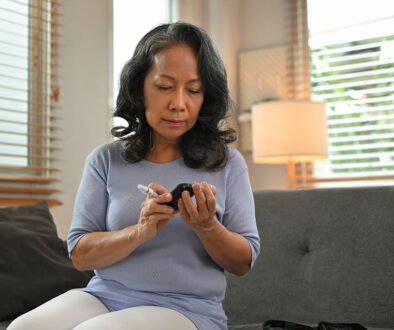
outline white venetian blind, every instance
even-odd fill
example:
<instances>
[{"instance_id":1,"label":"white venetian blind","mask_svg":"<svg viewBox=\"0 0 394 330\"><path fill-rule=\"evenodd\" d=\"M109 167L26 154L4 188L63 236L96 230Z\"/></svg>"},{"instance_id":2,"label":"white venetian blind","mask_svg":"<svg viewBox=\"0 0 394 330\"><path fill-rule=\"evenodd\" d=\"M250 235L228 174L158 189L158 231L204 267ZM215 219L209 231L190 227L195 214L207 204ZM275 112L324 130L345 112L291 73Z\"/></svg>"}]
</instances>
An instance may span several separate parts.
<instances>
[{"instance_id":1,"label":"white venetian blind","mask_svg":"<svg viewBox=\"0 0 394 330\"><path fill-rule=\"evenodd\" d=\"M18 205L31 203L45 199L49 205L57 205L62 203L55 198L57 191L56 186L56 154L58 150L56 144L58 128L56 124L58 117L58 108L56 104L59 98L59 88L57 83L58 49L59 9L60 5L57 1L49 0L1 0L0 5L0 205Z\"/></svg>"},{"instance_id":2,"label":"white venetian blind","mask_svg":"<svg viewBox=\"0 0 394 330\"><path fill-rule=\"evenodd\" d=\"M365 15L354 22L348 20L346 24L338 20L338 25L318 31L312 29L309 41L311 65L311 100L327 102L329 158L326 162L298 166L298 187L339 185L338 183L350 185L366 184L370 183L375 184L380 180L380 184L388 183L393 185L394 175L394 16L394 3L387 1L383 2L379 12L374 11L375 2L372 1L363 6L358 6L358 11L366 10ZM331 6L335 6L336 2L330 2ZM316 12L319 8L312 8ZM336 10L342 10L340 6ZM320 10L325 11L324 6Z\"/></svg>"}]
</instances>

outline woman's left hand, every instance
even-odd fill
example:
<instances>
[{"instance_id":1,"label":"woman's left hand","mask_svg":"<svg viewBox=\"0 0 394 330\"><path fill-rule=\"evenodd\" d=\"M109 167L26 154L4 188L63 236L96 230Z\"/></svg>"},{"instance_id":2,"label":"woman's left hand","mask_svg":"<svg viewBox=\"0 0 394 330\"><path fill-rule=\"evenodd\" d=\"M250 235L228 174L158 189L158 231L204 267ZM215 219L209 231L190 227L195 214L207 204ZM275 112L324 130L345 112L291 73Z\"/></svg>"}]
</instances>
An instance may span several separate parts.
<instances>
[{"instance_id":1,"label":"woman's left hand","mask_svg":"<svg viewBox=\"0 0 394 330\"><path fill-rule=\"evenodd\" d=\"M178 199L178 206L180 214L184 222L190 225L201 241L205 249L213 260L221 267L227 271L239 275L245 274L250 268L250 263L252 256L251 248L247 240L239 234L228 230L220 223L216 217L216 187L203 182L202 184L195 183L192 185L196 200L196 206L193 202L188 191L184 191L181 198Z\"/></svg>"},{"instance_id":2,"label":"woman's left hand","mask_svg":"<svg viewBox=\"0 0 394 330\"><path fill-rule=\"evenodd\" d=\"M178 206L180 214L184 222L190 225L195 230L209 230L209 228L215 225L217 221L216 216L216 187L205 182L200 183L194 183L192 186L197 205L195 205L188 191L183 191L182 196L178 201Z\"/></svg>"}]
</instances>

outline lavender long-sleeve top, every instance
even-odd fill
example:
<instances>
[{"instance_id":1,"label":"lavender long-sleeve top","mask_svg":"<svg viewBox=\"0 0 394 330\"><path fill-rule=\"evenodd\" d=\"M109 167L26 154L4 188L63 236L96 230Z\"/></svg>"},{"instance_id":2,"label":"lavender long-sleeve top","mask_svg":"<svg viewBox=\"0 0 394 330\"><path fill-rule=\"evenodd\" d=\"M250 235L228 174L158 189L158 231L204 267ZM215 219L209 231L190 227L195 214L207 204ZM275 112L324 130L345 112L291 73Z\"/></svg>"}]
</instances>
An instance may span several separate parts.
<instances>
[{"instance_id":1,"label":"lavender long-sleeve top","mask_svg":"<svg viewBox=\"0 0 394 330\"><path fill-rule=\"evenodd\" d=\"M121 156L123 142L118 141L96 148L88 157L76 199L72 223L68 238L69 253L86 233L118 230L137 223L139 218L142 202L147 198L136 189L138 184L148 185L151 181L160 184L170 191L179 183L205 182L216 186L217 219L229 230L240 234L249 242L252 253L252 267L259 253L259 238L256 226L254 202L245 161L238 151L229 147L229 158L226 166L218 170L193 169L186 166L182 157L169 163L159 164L143 160L137 163L127 163ZM95 270L95 275L84 290L94 295L107 305L115 310L144 305L155 305L174 309L182 313L192 320L199 329L227 329L227 320L221 303L225 295L226 281L223 269L213 261L192 229L184 223L178 214L151 240L143 244L124 259L110 266Z\"/></svg>"}]
</instances>

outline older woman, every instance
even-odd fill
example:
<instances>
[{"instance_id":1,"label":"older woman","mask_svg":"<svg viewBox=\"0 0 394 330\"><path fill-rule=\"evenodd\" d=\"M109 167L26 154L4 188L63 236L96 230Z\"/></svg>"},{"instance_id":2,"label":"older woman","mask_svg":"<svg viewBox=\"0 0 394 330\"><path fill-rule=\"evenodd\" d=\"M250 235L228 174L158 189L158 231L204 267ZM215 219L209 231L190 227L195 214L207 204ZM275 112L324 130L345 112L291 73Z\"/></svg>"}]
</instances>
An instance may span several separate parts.
<instances>
[{"instance_id":1,"label":"older woman","mask_svg":"<svg viewBox=\"0 0 394 330\"><path fill-rule=\"evenodd\" d=\"M111 131L119 140L96 148L88 157L75 205L73 220L68 239L69 250L74 266L80 270L95 269L95 274L86 288L69 291L19 318L9 327L13 330L38 327L42 329L227 329L227 322L221 303L224 298L226 285L224 270L241 276L250 270L259 252L259 239L256 227L253 200L246 163L240 154L227 144L235 140L234 131L223 127L222 122L230 108L225 67L206 33L193 25L181 23L159 25L144 36L137 46L134 55L122 71L115 115L124 118L128 123L128 127L116 127ZM174 198L169 192L179 183L191 183L194 196L185 190L177 201L178 210L165 204ZM138 183L147 185L158 194L145 196L136 189Z\"/></svg>"}]
</instances>

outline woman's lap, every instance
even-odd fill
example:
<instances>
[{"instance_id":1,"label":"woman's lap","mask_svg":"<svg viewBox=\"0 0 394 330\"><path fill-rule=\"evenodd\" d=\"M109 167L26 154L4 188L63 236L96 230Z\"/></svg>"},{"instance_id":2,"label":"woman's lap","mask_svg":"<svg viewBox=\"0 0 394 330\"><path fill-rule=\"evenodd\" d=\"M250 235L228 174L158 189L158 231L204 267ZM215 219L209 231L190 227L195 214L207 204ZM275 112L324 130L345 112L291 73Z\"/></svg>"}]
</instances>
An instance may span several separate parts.
<instances>
[{"instance_id":1,"label":"woman's lap","mask_svg":"<svg viewBox=\"0 0 394 330\"><path fill-rule=\"evenodd\" d=\"M154 306L143 306L126 309L110 313L107 307L98 299L90 294L80 290L71 290L51 300L31 311L19 317L11 323L7 330L44 329L55 329L60 330L73 329L78 330L131 329L144 329L148 330L163 329L170 329L195 330L197 329L194 325L187 317L180 313L171 309Z\"/></svg>"},{"instance_id":2,"label":"woman's lap","mask_svg":"<svg viewBox=\"0 0 394 330\"><path fill-rule=\"evenodd\" d=\"M66 329L71 329L82 322L86 320L97 316L109 312L105 305L92 295L80 290L71 290L49 301L27 313L22 315L12 322L7 330L32 329L30 330L41 329L57 329L61 330Z\"/></svg>"},{"instance_id":3,"label":"woman's lap","mask_svg":"<svg viewBox=\"0 0 394 330\"><path fill-rule=\"evenodd\" d=\"M114 329L121 330L139 329L150 330L197 330L196 326L184 315L174 310L156 306L139 306L105 314L86 321L73 329L76 330L91 330L95 329L106 330L110 330Z\"/></svg>"}]
</instances>

